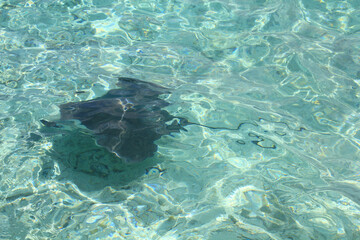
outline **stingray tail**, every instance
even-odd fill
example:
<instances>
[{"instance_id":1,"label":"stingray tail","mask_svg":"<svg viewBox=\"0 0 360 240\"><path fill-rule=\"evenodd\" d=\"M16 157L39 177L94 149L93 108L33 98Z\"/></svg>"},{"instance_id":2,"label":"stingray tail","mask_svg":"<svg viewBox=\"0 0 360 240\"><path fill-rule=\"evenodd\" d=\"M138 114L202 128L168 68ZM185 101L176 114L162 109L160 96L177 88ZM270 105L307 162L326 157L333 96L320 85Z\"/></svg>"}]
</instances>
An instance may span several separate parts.
<instances>
[{"instance_id":1,"label":"stingray tail","mask_svg":"<svg viewBox=\"0 0 360 240\"><path fill-rule=\"evenodd\" d=\"M187 132L187 128L186 130L183 126L185 126L188 124L184 124L183 121L183 120L188 121L184 118L176 118L179 120L173 120L171 124L166 126L166 128L170 133L173 132L180 132L182 130L186 132Z\"/></svg>"},{"instance_id":2,"label":"stingray tail","mask_svg":"<svg viewBox=\"0 0 360 240\"><path fill-rule=\"evenodd\" d=\"M219 127L214 127L205 125L198 123L188 121L186 118L179 117L175 117L173 118L179 119L178 125L181 130L187 131L184 127L184 126L191 125L196 125L202 127L211 129L226 130L238 130L240 128L243 123L240 123L238 127L237 128Z\"/></svg>"}]
</instances>

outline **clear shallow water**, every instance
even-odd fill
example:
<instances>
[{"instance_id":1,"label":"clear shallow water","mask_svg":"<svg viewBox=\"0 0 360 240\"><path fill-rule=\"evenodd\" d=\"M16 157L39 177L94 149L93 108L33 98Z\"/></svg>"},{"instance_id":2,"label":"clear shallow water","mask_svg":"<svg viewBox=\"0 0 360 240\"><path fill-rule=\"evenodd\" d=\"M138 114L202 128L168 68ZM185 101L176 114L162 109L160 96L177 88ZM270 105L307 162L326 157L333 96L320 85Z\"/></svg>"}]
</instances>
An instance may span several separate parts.
<instances>
[{"instance_id":1,"label":"clear shallow water","mask_svg":"<svg viewBox=\"0 0 360 240\"><path fill-rule=\"evenodd\" d=\"M0 239L360 239L360 194L359 131L360 27L360 3L354 0L342 1L301 0L297 1L99 1L10 1L0 1L0 220ZM92 99L115 87L117 76L134 77L175 89L165 98L173 104L166 109L174 115L186 117L192 121L221 129L187 126L187 132L164 137L158 141L159 151L154 157L138 165L125 166L94 144L88 135L73 129L50 133L41 131L40 118L54 120L59 117L58 105L66 102Z\"/></svg>"}]
</instances>

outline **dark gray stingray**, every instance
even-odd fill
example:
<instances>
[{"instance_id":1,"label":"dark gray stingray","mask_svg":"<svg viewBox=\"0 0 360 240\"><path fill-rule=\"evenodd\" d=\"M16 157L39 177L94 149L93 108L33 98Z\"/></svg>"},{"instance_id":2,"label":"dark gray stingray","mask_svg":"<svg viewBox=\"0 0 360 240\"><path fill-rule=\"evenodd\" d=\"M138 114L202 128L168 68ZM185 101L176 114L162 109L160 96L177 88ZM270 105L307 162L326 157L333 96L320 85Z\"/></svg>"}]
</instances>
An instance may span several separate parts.
<instances>
[{"instance_id":1,"label":"dark gray stingray","mask_svg":"<svg viewBox=\"0 0 360 240\"><path fill-rule=\"evenodd\" d=\"M165 93L170 93L169 89L150 83L131 78L119 78L118 86L121 88L111 90L101 97L89 101L73 102L67 103L60 106L61 120L77 119L85 126L92 131L95 136L97 144L104 147L115 154L126 162L138 162L154 155L157 150L157 146L154 142L164 135L174 132L178 132L183 129L181 125L186 124L187 120L183 118L177 118L179 121L172 119L176 118L161 108L170 104L158 96ZM46 125L57 127L56 123L48 122L44 120L42 122ZM169 120L173 120L172 124L166 124Z\"/></svg>"}]
</instances>

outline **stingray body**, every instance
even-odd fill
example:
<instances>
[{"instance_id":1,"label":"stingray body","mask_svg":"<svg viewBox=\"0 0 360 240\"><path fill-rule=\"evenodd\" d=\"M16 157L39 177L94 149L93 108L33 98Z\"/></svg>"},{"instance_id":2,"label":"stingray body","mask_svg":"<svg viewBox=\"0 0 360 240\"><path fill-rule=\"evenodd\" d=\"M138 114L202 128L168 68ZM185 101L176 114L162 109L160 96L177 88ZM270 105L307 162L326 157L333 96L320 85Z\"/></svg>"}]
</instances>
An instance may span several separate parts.
<instances>
[{"instance_id":1,"label":"stingray body","mask_svg":"<svg viewBox=\"0 0 360 240\"><path fill-rule=\"evenodd\" d=\"M101 97L89 101L73 102L67 103L60 106L61 120L67 120L76 119L80 121L82 125L91 130L95 136L97 144L114 153L125 162L140 162L153 155L157 150L157 146L154 142L159 139L162 135L171 134L171 132L178 132L182 129L181 122L186 122L186 119L180 118L180 122L175 120L169 125L166 123L175 118L162 108L166 107L170 104L158 96L162 94L171 93L168 89L158 85L131 78L119 78L118 86L121 88L111 90Z\"/></svg>"}]
</instances>

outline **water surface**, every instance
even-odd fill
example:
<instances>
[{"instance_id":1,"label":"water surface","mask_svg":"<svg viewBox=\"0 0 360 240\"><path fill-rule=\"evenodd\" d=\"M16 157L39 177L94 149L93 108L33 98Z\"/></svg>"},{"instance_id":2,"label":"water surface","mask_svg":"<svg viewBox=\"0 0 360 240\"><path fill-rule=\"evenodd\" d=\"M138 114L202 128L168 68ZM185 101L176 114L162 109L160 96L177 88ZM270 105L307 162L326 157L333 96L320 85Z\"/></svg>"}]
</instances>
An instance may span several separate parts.
<instances>
[{"instance_id":1,"label":"water surface","mask_svg":"<svg viewBox=\"0 0 360 240\"><path fill-rule=\"evenodd\" d=\"M359 239L360 235L359 97L360 63L360 3L355 0L271 0L167 1L67 0L63 1L31 0L7 0L0 3L0 239L328 239ZM39 119L59 119L59 105L67 102L94 99L115 87L117 76L132 77L155 83L173 89L171 94L163 97L171 104L167 109L170 113L210 127L186 126L188 131L163 137L157 141L159 148L155 156L138 165L125 165L94 143L93 138L77 125L59 131L42 131Z\"/></svg>"}]
</instances>

